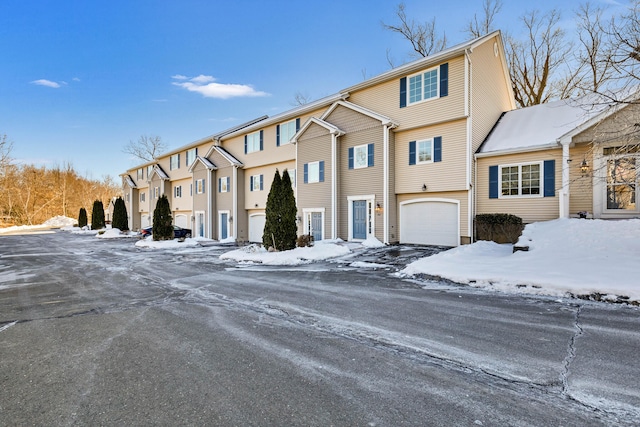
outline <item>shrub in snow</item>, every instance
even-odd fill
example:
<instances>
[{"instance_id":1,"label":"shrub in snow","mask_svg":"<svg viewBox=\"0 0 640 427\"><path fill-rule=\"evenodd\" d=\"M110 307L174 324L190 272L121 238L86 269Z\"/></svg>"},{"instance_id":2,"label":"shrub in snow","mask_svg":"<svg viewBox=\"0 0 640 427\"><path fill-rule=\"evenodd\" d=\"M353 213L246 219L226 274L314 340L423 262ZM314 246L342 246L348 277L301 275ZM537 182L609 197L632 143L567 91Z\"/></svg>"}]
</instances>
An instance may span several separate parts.
<instances>
[{"instance_id":1,"label":"shrub in snow","mask_svg":"<svg viewBox=\"0 0 640 427\"><path fill-rule=\"evenodd\" d=\"M296 243L298 247L308 247L312 246L314 240L312 235L302 235L297 238L297 239Z\"/></svg>"},{"instance_id":2,"label":"shrub in snow","mask_svg":"<svg viewBox=\"0 0 640 427\"><path fill-rule=\"evenodd\" d=\"M493 214L478 214L475 218L476 240L486 240L493 241L497 243L516 243L523 230L523 223L521 218L515 215L499 213Z\"/></svg>"},{"instance_id":3,"label":"shrub in snow","mask_svg":"<svg viewBox=\"0 0 640 427\"><path fill-rule=\"evenodd\" d=\"M159 198L154 210L153 219L153 240L157 241L162 240L172 240L174 237L174 232L172 222L172 217L169 202L165 194Z\"/></svg>"},{"instance_id":4,"label":"shrub in snow","mask_svg":"<svg viewBox=\"0 0 640 427\"><path fill-rule=\"evenodd\" d=\"M91 223L92 230L97 230L105 228L105 218L103 204L101 200L95 200L93 204Z\"/></svg>"},{"instance_id":5,"label":"shrub in snow","mask_svg":"<svg viewBox=\"0 0 640 427\"><path fill-rule=\"evenodd\" d=\"M85 208L80 208L79 214L78 217L78 227L82 228L83 227L87 226L88 222L87 213Z\"/></svg>"},{"instance_id":6,"label":"shrub in snow","mask_svg":"<svg viewBox=\"0 0 640 427\"><path fill-rule=\"evenodd\" d=\"M112 227L124 231L128 231L128 222L126 206L124 201L122 197L118 197L115 201L114 206L113 216Z\"/></svg>"}]
</instances>

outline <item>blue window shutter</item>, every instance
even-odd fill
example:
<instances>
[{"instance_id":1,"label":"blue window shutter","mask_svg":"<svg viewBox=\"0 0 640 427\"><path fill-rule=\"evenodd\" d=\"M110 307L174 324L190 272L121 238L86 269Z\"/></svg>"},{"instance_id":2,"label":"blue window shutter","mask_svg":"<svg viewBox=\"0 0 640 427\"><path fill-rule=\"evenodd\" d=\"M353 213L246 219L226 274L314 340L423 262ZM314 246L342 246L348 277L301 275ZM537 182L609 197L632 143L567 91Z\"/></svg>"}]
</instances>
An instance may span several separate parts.
<instances>
[{"instance_id":1,"label":"blue window shutter","mask_svg":"<svg viewBox=\"0 0 640 427\"><path fill-rule=\"evenodd\" d=\"M433 155L434 159L434 162L441 162L442 160L442 137L439 136L434 138L434 151Z\"/></svg>"},{"instance_id":2,"label":"blue window shutter","mask_svg":"<svg viewBox=\"0 0 640 427\"><path fill-rule=\"evenodd\" d=\"M263 151L263 130L260 130L260 151Z\"/></svg>"},{"instance_id":3,"label":"blue window shutter","mask_svg":"<svg viewBox=\"0 0 640 427\"><path fill-rule=\"evenodd\" d=\"M324 182L324 161L320 161L319 164L319 182Z\"/></svg>"},{"instance_id":4,"label":"blue window shutter","mask_svg":"<svg viewBox=\"0 0 640 427\"><path fill-rule=\"evenodd\" d=\"M226 177L227 185L227 191L230 191L230 177Z\"/></svg>"},{"instance_id":5,"label":"blue window shutter","mask_svg":"<svg viewBox=\"0 0 640 427\"><path fill-rule=\"evenodd\" d=\"M370 167L374 166L374 145L375 144L371 143L369 144L368 145L368 167Z\"/></svg>"},{"instance_id":6,"label":"blue window shutter","mask_svg":"<svg viewBox=\"0 0 640 427\"><path fill-rule=\"evenodd\" d=\"M280 125L277 125L276 128L276 146L280 146Z\"/></svg>"},{"instance_id":7,"label":"blue window shutter","mask_svg":"<svg viewBox=\"0 0 640 427\"><path fill-rule=\"evenodd\" d=\"M261 173L260 178L260 190L262 191L264 189L263 186L263 176Z\"/></svg>"},{"instance_id":8,"label":"blue window shutter","mask_svg":"<svg viewBox=\"0 0 640 427\"><path fill-rule=\"evenodd\" d=\"M300 118L296 118L296 132L298 132L300 128Z\"/></svg>"},{"instance_id":9,"label":"blue window shutter","mask_svg":"<svg viewBox=\"0 0 640 427\"><path fill-rule=\"evenodd\" d=\"M409 165L415 165L416 163L416 141L410 141L409 144Z\"/></svg>"},{"instance_id":10,"label":"blue window shutter","mask_svg":"<svg viewBox=\"0 0 640 427\"><path fill-rule=\"evenodd\" d=\"M244 137L244 154L247 154L248 142L248 138L246 134Z\"/></svg>"},{"instance_id":11,"label":"blue window shutter","mask_svg":"<svg viewBox=\"0 0 640 427\"><path fill-rule=\"evenodd\" d=\"M304 170L303 174L304 176L303 181L305 184L308 183L308 165L306 162L304 165Z\"/></svg>"},{"instance_id":12,"label":"blue window shutter","mask_svg":"<svg viewBox=\"0 0 640 427\"><path fill-rule=\"evenodd\" d=\"M499 169L497 165L489 167L489 199L495 199L499 197L498 190Z\"/></svg>"},{"instance_id":13,"label":"blue window shutter","mask_svg":"<svg viewBox=\"0 0 640 427\"><path fill-rule=\"evenodd\" d=\"M354 169L354 148L352 147L351 146L348 150L348 168L350 169Z\"/></svg>"},{"instance_id":14,"label":"blue window shutter","mask_svg":"<svg viewBox=\"0 0 640 427\"><path fill-rule=\"evenodd\" d=\"M400 108L402 108L406 107L407 97L407 79L408 78L404 77L400 79Z\"/></svg>"},{"instance_id":15,"label":"blue window shutter","mask_svg":"<svg viewBox=\"0 0 640 427\"><path fill-rule=\"evenodd\" d=\"M177 162L177 168L180 168L180 153L178 153Z\"/></svg>"},{"instance_id":16,"label":"blue window shutter","mask_svg":"<svg viewBox=\"0 0 640 427\"><path fill-rule=\"evenodd\" d=\"M555 197L555 160L548 160L544 162L544 197Z\"/></svg>"},{"instance_id":17,"label":"blue window shutter","mask_svg":"<svg viewBox=\"0 0 640 427\"><path fill-rule=\"evenodd\" d=\"M444 97L448 95L448 63L445 63L440 65L440 97Z\"/></svg>"},{"instance_id":18,"label":"blue window shutter","mask_svg":"<svg viewBox=\"0 0 640 427\"><path fill-rule=\"evenodd\" d=\"M250 191L253 191L254 183L254 176L251 176L250 179Z\"/></svg>"},{"instance_id":19,"label":"blue window shutter","mask_svg":"<svg viewBox=\"0 0 640 427\"><path fill-rule=\"evenodd\" d=\"M221 192L222 182L222 178L219 178L218 188L218 192Z\"/></svg>"}]
</instances>

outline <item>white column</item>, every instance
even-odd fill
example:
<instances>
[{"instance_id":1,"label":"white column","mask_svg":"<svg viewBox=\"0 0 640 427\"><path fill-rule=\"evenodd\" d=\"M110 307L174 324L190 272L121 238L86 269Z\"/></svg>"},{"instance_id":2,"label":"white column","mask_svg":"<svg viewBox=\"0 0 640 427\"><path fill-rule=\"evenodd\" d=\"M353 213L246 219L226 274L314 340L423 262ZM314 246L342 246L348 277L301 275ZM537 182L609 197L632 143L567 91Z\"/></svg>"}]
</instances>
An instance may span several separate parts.
<instances>
[{"instance_id":1,"label":"white column","mask_svg":"<svg viewBox=\"0 0 640 427\"><path fill-rule=\"evenodd\" d=\"M331 189L331 238L336 240L337 236L337 168L337 140L338 136L336 133L332 133L332 144L331 151L332 149L331 157L332 155L331 176L332 178Z\"/></svg>"},{"instance_id":2,"label":"white column","mask_svg":"<svg viewBox=\"0 0 640 427\"><path fill-rule=\"evenodd\" d=\"M389 172L389 126L385 124L384 126L383 143L383 243L389 244Z\"/></svg>"},{"instance_id":3,"label":"white column","mask_svg":"<svg viewBox=\"0 0 640 427\"><path fill-rule=\"evenodd\" d=\"M569 218L569 206L570 184L570 169L569 146L570 142L562 142L562 185L559 194L559 218Z\"/></svg>"}]
</instances>

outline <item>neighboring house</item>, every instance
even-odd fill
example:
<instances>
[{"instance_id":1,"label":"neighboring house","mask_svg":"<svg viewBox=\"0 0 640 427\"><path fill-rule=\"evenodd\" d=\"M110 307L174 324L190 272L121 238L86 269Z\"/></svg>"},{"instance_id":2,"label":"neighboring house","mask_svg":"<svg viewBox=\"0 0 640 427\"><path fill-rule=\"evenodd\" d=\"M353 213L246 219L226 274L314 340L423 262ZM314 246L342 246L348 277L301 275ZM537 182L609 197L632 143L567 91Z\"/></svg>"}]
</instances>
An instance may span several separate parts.
<instances>
[{"instance_id":1,"label":"neighboring house","mask_svg":"<svg viewBox=\"0 0 640 427\"><path fill-rule=\"evenodd\" d=\"M197 235L219 239L231 237L239 241L261 242L267 195L276 170L290 172L297 202L299 234L311 234L317 239L339 238L350 241L361 241L373 236L385 243L409 243L454 246L472 241L476 174L474 155L502 113L515 108L500 31L456 46L407 64L345 89L336 94L269 118L264 117L193 143L158 157L154 162L130 170L122 176L124 192L130 194L132 230L154 211L156 194L169 194L176 222L183 214ZM188 152L193 160L188 166L184 163ZM152 170L144 176L145 167ZM190 189L186 197L187 181ZM176 191L181 186L181 197Z\"/></svg>"},{"instance_id":2,"label":"neighboring house","mask_svg":"<svg viewBox=\"0 0 640 427\"><path fill-rule=\"evenodd\" d=\"M607 219L639 217L640 213L636 202L638 195L638 179L637 166L640 162L639 138L636 130L634 140L629 140L627 130L640 126L640 106L633 104L610 105L593 97L587 97L577 100L562 100L507 112L500 119L475 155L477 164L477 213L505 212L520 216L525 223L584 215L591 217Z\"/></svg>"}]
</instances>

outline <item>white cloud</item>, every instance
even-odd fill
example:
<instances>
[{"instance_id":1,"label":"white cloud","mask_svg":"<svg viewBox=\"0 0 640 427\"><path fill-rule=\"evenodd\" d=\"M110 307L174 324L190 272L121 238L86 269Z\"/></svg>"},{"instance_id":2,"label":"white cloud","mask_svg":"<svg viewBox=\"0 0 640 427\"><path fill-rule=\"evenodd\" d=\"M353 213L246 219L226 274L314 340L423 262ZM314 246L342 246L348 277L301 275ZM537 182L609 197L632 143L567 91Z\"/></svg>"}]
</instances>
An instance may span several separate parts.
<instances>
[{"instance_id":1,"label":"white cloud","mask_svg":"<svg viewBox=\"0 0 640 427\"><path fill-rule=\"evenodd\" d=\"M81 80L81 79L77 77L73 77L72 80L76 82L80 82Z\"/></svg>"},{"instance_id":2,"label":"white cloud","mask_svg":"<svg viewBox=\"0 0 640 427\"><path fill-rule=\"evenodd\" d=\"M206 97L222 99L226 99L238 97L255 97L268 96L268 93L256 90L252 87L248 85L234 84L227 84L217 83L215 78L211 76L202 75L192 78L180 75L176 75L171 78L178 80L187 80L189 81L173 82L172 84L192 92L196 92Z\"/></svg>"},{"instance_id":3,"label":"white cloud","mask_svg":"<svg viewBox=\"0 0 640 427\"><path fill-rule=\"evenodd\" d=\"M59 88L60 84L59 83L44 79L38 79L40 80L36 80L29 82L36 85L39 85L54 88Z\"/></svg>"}]
</instances>

